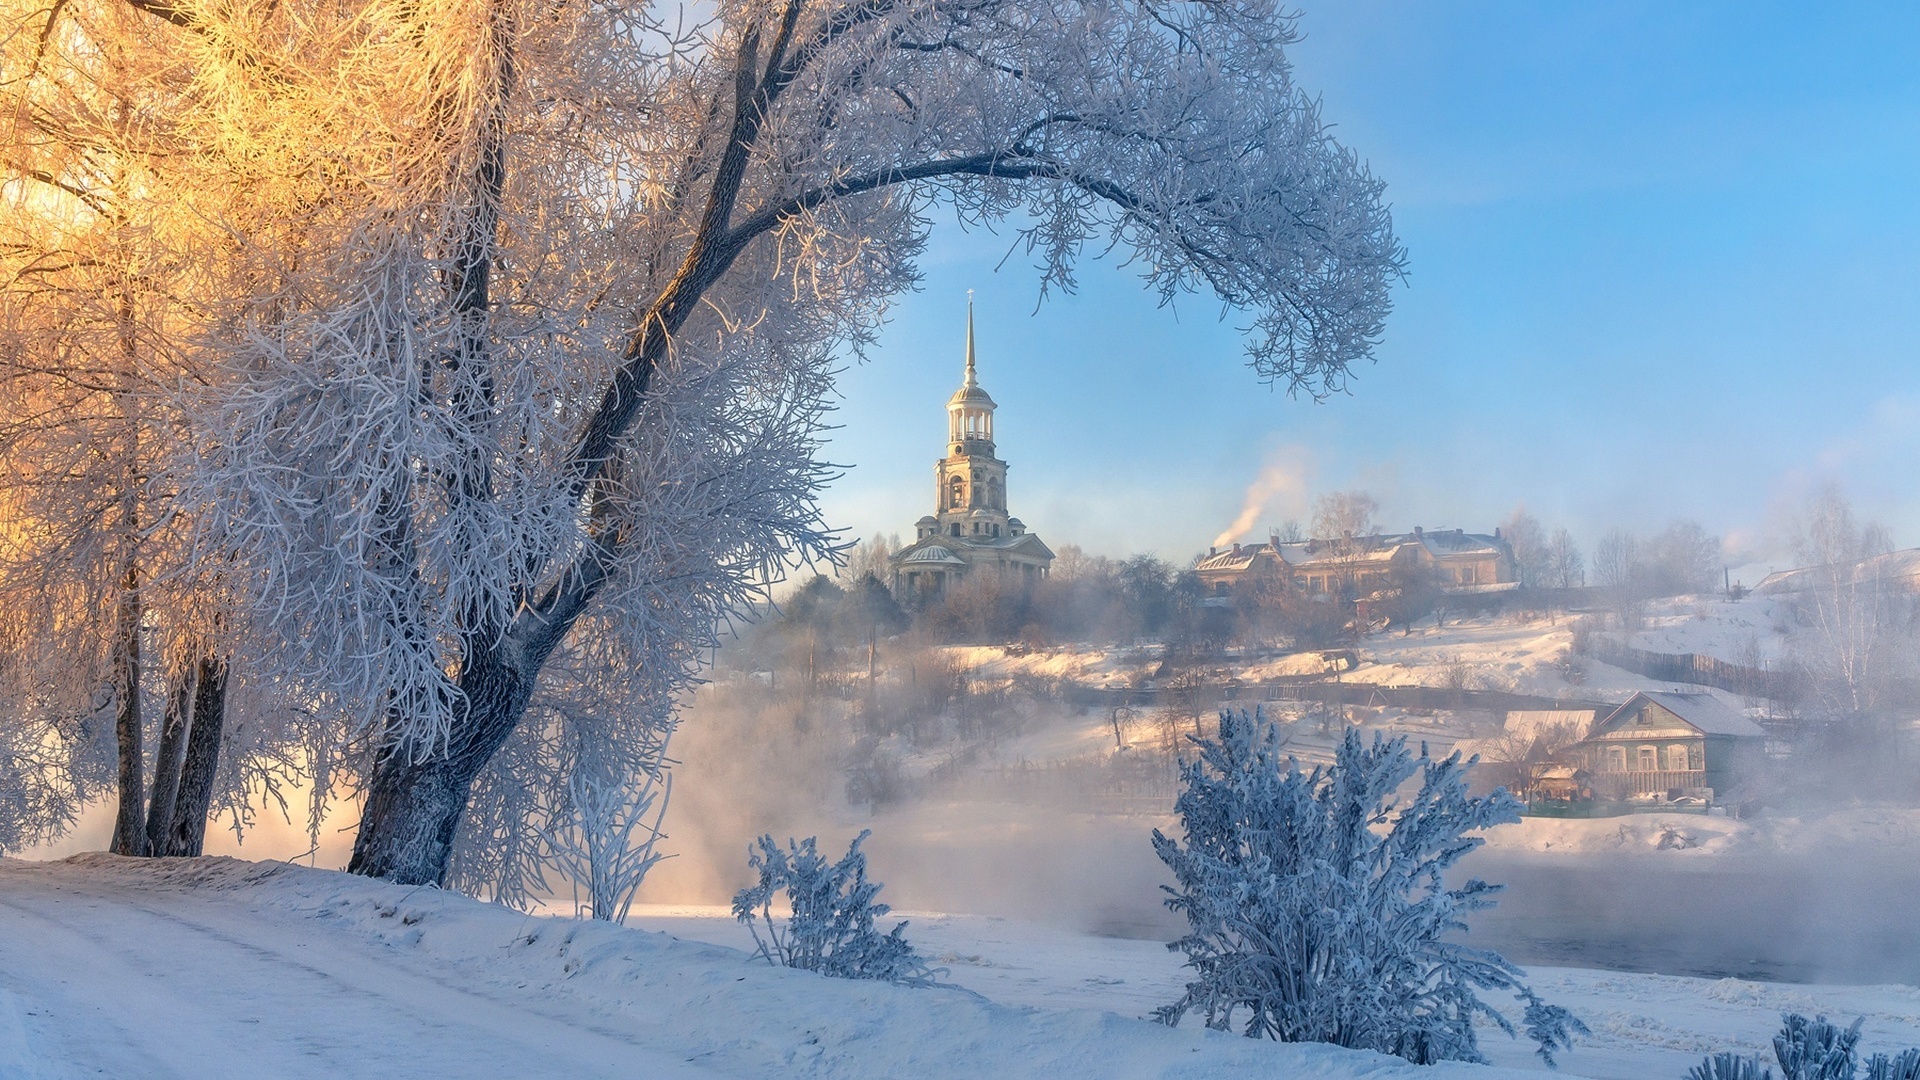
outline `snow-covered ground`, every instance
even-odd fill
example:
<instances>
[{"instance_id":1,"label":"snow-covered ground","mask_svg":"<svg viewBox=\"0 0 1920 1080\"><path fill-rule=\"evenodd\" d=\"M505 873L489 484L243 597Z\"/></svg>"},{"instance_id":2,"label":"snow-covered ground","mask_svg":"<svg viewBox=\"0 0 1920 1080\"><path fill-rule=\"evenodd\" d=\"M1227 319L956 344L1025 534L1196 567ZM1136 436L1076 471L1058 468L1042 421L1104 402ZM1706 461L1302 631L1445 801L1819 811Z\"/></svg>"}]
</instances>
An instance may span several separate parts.
<instances>
[{"instance_id":1,"label":"snow-covered ground","mask_svg":"<svg viewBox=\"0 0 1920 1080\"><path fill-rule=\"evenodd\" d=\"M845 982L769 967L740 951L646 930L522 914L437 890L400 887L313 868L220 859L136 861L91 854L60 863L0 862L0 1077L15 1078L337 1078L735 1077L906 1078L1282 1077L1359 1080L1520 1076L1460 1066L1418 1068L1383 1056L1312 1045L1284 1046L1186 1027L1174 1031L1134 1017L1134 997L1116 1005L1091 994L1054 1002L989 982L990 993ZM1073 979L1109 978L1097 948L1073 966ZM956 951L981 958L997 941Z\"/></svg>"},{"instance_id":2,"label":"snow-covered ground","mask_svg":"<svg viewBox=\"0 0 1920 1080\"><path fill-rule=\"evenodd\" d=\"M1704 1056L1726 1050L1771 1056L1770 1040L1783 1010L1865 1020L1863 1039L1868 1049L1920 1045L1920 989L1906 986L1809 986L1619 973L1571 968L1540 967L1529 970L1531 982L1547 1000L1572 1008L1594 1032L1560 1061L1560 1074L1609 1080L1678 1079ZM927 955L950 970L952 980L998 1002L1042 1008L1089 1008L1142 1017L1176 997L1184 980L1180 957L1157 942L1099 937L1004 919L921 913L897 913L909 921L908 936ZM629 925L665 931L678 937L751 950L751 938L724 908L655 906L636 909ZM1482 1025L1483 1048L1498 1066L1546 1071L1529 1042L1511 1040L1490 1025Z\"/></svg>"},{"instance_id":3,"label":"snow-covered ground","mask_svg":"<svg viewBox=\"0 0 1920 1080\"><path fill-rule=\"evenodd\" d=\"M1499 1068L1417 1068L1383 1057L1316 1046L1283 1046L1185 1027L1172 1031L1138 1018L1179 993L1180 960L1156 942L1106 938L999 918L913 914L908 936L947 970L955 989L919 990L827 980L751 960L746 932L719 908L640 908L626 928L514 912L432 889L411 889L309 868L223 859L139 861L90 854L60 863L0 862L0 1077L124 1077L758 1077L1297 1077L1329 1080L1519 1076L1540 1068L1526 1046L1489 1031L1485 1046ZM1920 991L1910 987L1794 986L1545 968L1530 973L1545 997L1573 1008L1595 1031L1562 1061L1563 1075L1638 1080L1678 1076L1710 1051L1762 1051L1783 1010L1863 1018L1869 1050L1920 1044Z\"/></svg>"}]
</instances>

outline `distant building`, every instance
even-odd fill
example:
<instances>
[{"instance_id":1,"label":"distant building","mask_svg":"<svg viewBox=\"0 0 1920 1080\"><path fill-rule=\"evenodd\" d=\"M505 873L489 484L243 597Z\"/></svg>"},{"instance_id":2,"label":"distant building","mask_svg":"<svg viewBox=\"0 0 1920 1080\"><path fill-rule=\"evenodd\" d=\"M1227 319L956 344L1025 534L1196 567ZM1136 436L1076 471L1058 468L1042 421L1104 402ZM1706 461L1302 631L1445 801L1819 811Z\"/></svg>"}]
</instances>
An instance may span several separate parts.
<instances>
[{"instance_id":1,"label":"distant building","mask_svg":"<svg viewBox=\"0 0 1920 1080\"><path fill-rule=\"evenodd\" d=\"M1793 569L1769 574L1753 590L1761 595L1783 595L1831 588L1836 584L1853 586L1880 585L1905 592L1920 592L1920 548L1891 551L1868 558L1849 566L1823 566Z\"/></svg>"},{"instance_id":2,"label":"distant building","mask_svg":"<svg viewBox=\"0 0 1920 1080\"><path fill-rule=\"evenodd\" d=\"M935 597L965 577L984 572L1030 584L1046 576L1055 554L1017 518L1009 516L1006 487L1007 463L995 456L994 421L995 402L977 382L973 310L969 299L963 386L948 401L947 455L936 463L936 512L916 522L916 541L890 556L891 581L897 595L913 601Z\"/></svg>"},{"instance_id":3,"label":"distant building","mask_svg":"<svg viewBox=\"0 0 1920 1080\"><path fill-rule=\"evenodd\" d=\"M1195 565L1194 572L1213 594L1224 595L1248 575L1284 575L1299 587L1315 594L1347 593L1358 597L1393 586L1396 569L1424 568L1443 591L1454 594L1503 591L1518 588L1518 575L1511 547L1496 529L1492 535L1470 534L1460 530L1427 531L1417 526L1411 533L1283 542L1275 536L1266 544L1235 544L1229 549L1213 549Z\"/></svg>"},{"instance_id":4,"label":"distant building","mask_svg":"<svg viewBox=\"0 0 1920 1080\"><path fill-rule=\"evenodd\" d=\"M1663 800L1693 795L1709 798L1723 795L1754 774L1764 757L1764 732L1755 722L1710 694L1640 692L1597 722L1588 737L1561 753L1562 762L1577 765L1596 791L1610 798L1650 797Z\"/></svg>"}]
</instances>

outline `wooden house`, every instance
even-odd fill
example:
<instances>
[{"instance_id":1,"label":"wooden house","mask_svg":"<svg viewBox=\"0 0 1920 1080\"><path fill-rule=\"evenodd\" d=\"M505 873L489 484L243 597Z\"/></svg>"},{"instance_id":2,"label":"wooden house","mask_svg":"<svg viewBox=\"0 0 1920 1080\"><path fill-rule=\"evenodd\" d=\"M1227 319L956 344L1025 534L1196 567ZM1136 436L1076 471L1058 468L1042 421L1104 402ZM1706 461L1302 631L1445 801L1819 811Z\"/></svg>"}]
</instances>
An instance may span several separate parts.
<instances>
[{"instance_id":1,"label":"wooden house","mask_svg":"<svg viewBox=\"0 0 1920 1080\"><path fill-rule=\"evenodd\" d=\"M1599 720L1586 738L1562 755L1588 773L1595 791L1605 797L1668 800L1689 796L1707 798L1723 795L1756 770L1764 756L1764 733L1753 721L1709 694L1640 692Z\"/></svg>"}]
</instances>

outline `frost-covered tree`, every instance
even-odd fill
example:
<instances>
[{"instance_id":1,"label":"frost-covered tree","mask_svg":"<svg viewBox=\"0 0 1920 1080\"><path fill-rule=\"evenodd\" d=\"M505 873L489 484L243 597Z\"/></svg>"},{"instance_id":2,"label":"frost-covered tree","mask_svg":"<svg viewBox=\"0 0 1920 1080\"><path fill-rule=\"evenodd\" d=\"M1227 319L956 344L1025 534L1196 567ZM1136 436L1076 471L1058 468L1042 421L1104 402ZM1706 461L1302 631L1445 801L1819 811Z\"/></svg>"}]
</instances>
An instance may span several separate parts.
<instances>
[{"instance_id":1,"label":"frost-covered tree","mask_svg":"<svg viewBox=\"0 0 1920 1080\"><path fill-rule=\"evenodd\" d=\"M194 431L173 463L196 556L217 560L259 627L260 665L293 697L323 699L371 750L353 869L405 881L443 881L476 785L498 782L496 806L551 796L570 781L534 768L488 773L542 696L548 661L562 653L594 658L589 687L607 699L608 739L644 739L714 642L715 626L799 558L831 551L813 496L827 474L815 458L835 357L867 344L889 297L916 281L913 261L937 212L1018 229L1046 287L1068 288L1085 245L1127 252L1163 300L1201 290L1243 313L1258 376L1313 396L1338 390L1378 337L1402 260L1376 179L1331 134L1285 59L1297 25L1274 0L1123 5L1002 0L734 0L702 9L578 0L369 0L239 7L127 0L179 67L178 160L219 243L200 246L191 341L211 363L181 394Z\"/></svg>"},{"instance_id":2,"label":"frost-covered tree","mask_svg":"<svg viewBox=\"0 0 1920 1080\"><path fill-rule=\"evenodd\" d=\"M570 769L565 814L551 825L547 840L554 865L585 895L585 904L575 904L595 920L624 922L635 895L650 869L668 854L658 848L665 836L662 825L671 797L671 775L663 768L650 775L630 776L599 768Z\"/></svg>"},{"instance_id":3,"label":"frost-covered tree","mask_svg":"<svg viewBox=\"0 0 1920 1080\"><path fill-rule=\"evenodd\" d=\"M1511 549L1522 583L1531 587L1545 587L1550 576L1551 556L1547 534L1538 519L1522 506L1513 511L1500 526L1501 534Z\"/></svg>"},{"instance_id":4,"label":"frost-covered tree","mask_svg":"<svg viewBox=\"0 0 1920 1080\"><path fill-rule=\"evenodd\" d=\"M1564 527L1556 528L1548 542L1546 556L1546 566L1543 585L1556 588L1576 588L1584 585L1586 580L1586 569L1583 555L1570 531Z\"/></svg>"},{"instance_id":5,"label":"frost-covered tree","mask_svg":"<svg viewBox=\"0 0 1920 1080\"><path fill-rule=\"evenodd\" d=\"M1325 541L1338 541L1365 537L1375 532L1379 504L1371 495L1363 491L1332 492L1316 499L1312 521L1313 538Z\"/></svg>"},{"instance_id":6,"label":"frost-covered tree","mask_svg":"<svg viewBox=\"0 0 1920 1080\"><path fill-rule=\"evenodd\" d=\"M1522 981L1522 973L1495 953L1444 940L1466 929L1465 916L1491 906L1498 887L1476 880L1449 889L1445 873L1484 841L1474 833L1518 818L1518 803L1503 791L1482 798L1467 793L1467 760L1412 755L1403 737L1366 742L1349 727L1331 764L1306 770L1284 754L1278 725L1258 713L1222 713L1218 738L1193 739L1199 754L1182 769L1183 790L1175 806L1183 835L1177 840L1154 830L1153 846L1175 876L1167 906L1189 920L1189 933L1168 947L1185 953L1194 975L1181 999L1155 1014L1170 1025L1196 1010L1212 1028L1289 1041L1319 1041L1389 1053L1424 1063L1445 1060L1483 1061L1473 1023L1484 1017L1513 1035L1514 1023L1480 999L1479 990L1511 990L1525 1004L1524 1027L1547 1062L1585 1027L1564 1009L1543 1003ZM1417 790L1404 798L1396 793L1417 776Z\"/></svg>"},{"instance_id":7,"label":"frost-covered tree","mask_svg":"<svg viewBox=\"0 0 1920 1080\"><path fill-rule=\"evenodd\" d=\"M1872 559L1892 549L1884 527L1858 521L1848 499L1836 485L1828 485L1815 494L1801 509L1794 524L1792 542L1796 556L1810 569L1811 587L1801 592L1797 613L1807 632L1800 661L1812 672L1832 712L1857 716L1877 706L1876 694L1897 648L1902 609L1908 600Z\"/></svg>"},{"instance_id":8,"label":"frost-covered tree","mask_svg":"<svg viewBox=\"0 0 1920 1080\"><path fill-rule=\"evenodd\" d=\"M881 934L873 924L892 910L875 899L883 886L866 878L866 857L859 847L871 833L865 829L853 841L846 856L834 863L819 854L815 836L781 847L769 836L759 836L749 854L749 866L758 873L758 882L734 896L733 915L753 932L758 955L774 964L817 972L832 977L910 983L929 983L935 975L904 938L907 923L901 920L890 933ZM777 895L784 895L789 915L777 923L771 910Z\"/></svg>"},{"instance_id":9,"label":"frost-covered tree","mask_svg":"<svg viewBox=\"0 0 1920 1080\"><path fill-rule=\"evenodd\" d=\"M1650 589L1656 596L1715 591L1720 585L1724 564L1720 539L1707 533L1699 523L1683 518L1669 523L1665 529L1649 538L1644 546Z\"/></svg>"},{"instance_id":10,"label":"frost-covered tree","mask_svg":"<svg viewBox=\"0 0 1920 1080\"><path fill-rule=\"evenodd\" d=\"M1 769L0 850L63 830L82 801L106 795L100 762L109 762L117 808L113 850L126 854L198 854L217 787L230 663L240 630L222 583L220 554L193 557L168 463L189 436L176 388L199 377L202 361L190 344L199 309L197 261L213 246L179 123L191 65L167 45L168 27L123 2L6 6L6 25L27 28L0 41L0 353L0 591L10 622L0 653L0 757L31 765Z\"/></svg>"}]
</instances>

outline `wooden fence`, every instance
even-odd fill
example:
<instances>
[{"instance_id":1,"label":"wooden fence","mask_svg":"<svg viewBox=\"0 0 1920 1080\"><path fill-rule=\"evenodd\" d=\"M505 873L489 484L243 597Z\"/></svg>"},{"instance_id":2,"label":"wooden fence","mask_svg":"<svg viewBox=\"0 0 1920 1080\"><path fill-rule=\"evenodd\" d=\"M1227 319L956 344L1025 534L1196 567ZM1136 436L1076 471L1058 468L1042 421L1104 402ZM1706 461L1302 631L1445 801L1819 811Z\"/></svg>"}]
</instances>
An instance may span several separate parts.
<instances>
[{"instance_id":1,"label":"wooden fence","mask_svg":"<svg viewBox=\"0 0 1920 1080\"><path fill-rule=\"evenodd\" d=\"M1766 698L1785 704L1797 702L1804 692L1804 681L1798 672L1790 670L1769 670L1730 663L1711 656L1691 653L1672 654L1645 651L1597 637L1587 643L1585 654L1592 658L1655 680L1713 687L1752 698Z\"/></svg>"}]
</instances>

